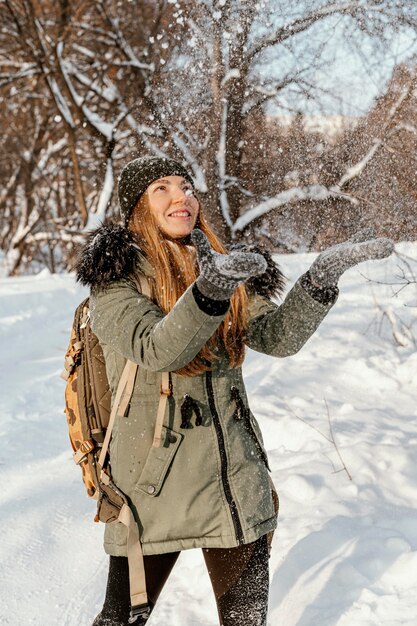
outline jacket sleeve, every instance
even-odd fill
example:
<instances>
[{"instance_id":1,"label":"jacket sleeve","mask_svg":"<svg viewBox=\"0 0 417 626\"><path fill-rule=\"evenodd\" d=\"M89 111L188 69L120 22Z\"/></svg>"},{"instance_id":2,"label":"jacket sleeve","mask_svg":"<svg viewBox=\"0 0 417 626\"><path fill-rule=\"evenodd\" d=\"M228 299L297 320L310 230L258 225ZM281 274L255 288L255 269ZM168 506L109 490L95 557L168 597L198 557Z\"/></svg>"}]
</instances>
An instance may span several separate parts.
<instances>
[{"instance_id":1,"label":"jacket sleeve","mask_svg":"<svg viewBox=\"0 0 417 626\"><path fill-rule=\"evenodd\" d=\"M253 350L277 357L285 357L297 353L315 331L336 301L336 296L332 301L325 304L315 299L302 287L299 280L289 292L283 303L279 305L262 296L256 295L249 299L249 320L246 344Z\"/></svg>"},{"instance_id":2,"label":"jacket sleeve","mask_svg":"<svg viewBox=\"0 0 417 626\"><path fill-rule=\"evenodd\" d=\"M108 345L124 357L137 363L145 369L156 371L174 371L186 365L195 357L223 320L227 311L220 315L207 314L198 306L193 293L193 286L189 287L170 312L166 315L148 298L137 291L134 285L127 281L117 281L104 290L92 293L90 300L91 320L92 329L100 341Z\"/></svg>"}]
</instances>

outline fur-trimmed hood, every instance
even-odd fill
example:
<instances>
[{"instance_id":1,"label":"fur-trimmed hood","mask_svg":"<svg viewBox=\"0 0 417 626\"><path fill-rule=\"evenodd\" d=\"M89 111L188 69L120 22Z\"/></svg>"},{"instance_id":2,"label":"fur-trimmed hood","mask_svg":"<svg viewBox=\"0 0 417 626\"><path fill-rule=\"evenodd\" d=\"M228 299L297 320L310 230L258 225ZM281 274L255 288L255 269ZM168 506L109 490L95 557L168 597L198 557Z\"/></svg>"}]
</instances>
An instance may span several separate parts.
<instances>
[{"instance_id":1,"label":"fur-trimmed hood","mask_svg":"<svg viewBox=\"0 0 417 626\"><path fill-rule=\"evenodd\" d=\"M110 224L101 226L90 233L75 266L76 278L78 282L93 289L103 289L116 281L127 278L139 270L149 276L153 274L153 269L140 250L131 231L126 227L116 224ZM267 269L265 273L259 276L251 278L246 284L248 290L270 298L282 296L284 290L285 278L279 267L273 260L269 252L257 245L237 244L230 246L229 250L235 250L260 253L267 260Z\"/></svg>"}]
</instances>

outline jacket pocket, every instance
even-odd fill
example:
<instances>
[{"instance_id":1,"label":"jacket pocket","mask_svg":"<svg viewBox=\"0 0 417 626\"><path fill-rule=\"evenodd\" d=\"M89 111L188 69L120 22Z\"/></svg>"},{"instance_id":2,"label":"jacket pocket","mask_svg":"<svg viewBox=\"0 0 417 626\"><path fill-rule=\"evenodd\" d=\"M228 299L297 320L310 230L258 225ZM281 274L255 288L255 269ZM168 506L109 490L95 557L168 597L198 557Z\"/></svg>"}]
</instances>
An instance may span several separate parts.
<instances>
[{"instance_id":1,"label":"jacket pocket","mask_svg":"<svg viewBox=\"0 0 417 626\"><path fill-rule=\"evenodd\" d=\"M151 447L147 457L142 471L135 489L136 492L140 492L152 497L157 496L161 491L163 484L174 458L184 436L164 426L162 432L162 440L160 448Z\"/></svg>"},{"instance_id":2,"label":"jacket pocket","mask_svg":"<svg viewBox=\"0 0 417 626\"><path fill-rule=\"evenodd\" d=\"M263 442L261 431L256 419L247 405L247 401L246 394L240 392L239 388L235 385L232 385L231 390L231 398L235 404L235 409L233 415L234 419L243 424L243 427L253 440L259 455L269 471L271 471L270 468L267 454ZM245 399L245 402L242 397L242 395Z\"/></svg>"}]
</instances>

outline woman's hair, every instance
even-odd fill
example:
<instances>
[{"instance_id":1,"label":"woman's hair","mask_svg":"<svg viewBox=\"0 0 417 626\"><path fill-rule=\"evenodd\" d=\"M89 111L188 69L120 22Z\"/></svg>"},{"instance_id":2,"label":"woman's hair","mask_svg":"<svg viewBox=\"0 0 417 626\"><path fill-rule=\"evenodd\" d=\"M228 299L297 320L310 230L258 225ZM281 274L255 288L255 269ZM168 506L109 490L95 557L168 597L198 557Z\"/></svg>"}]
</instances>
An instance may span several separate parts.
<instances>
[{"instance_id":1,"label":"woman's hair","mask_svg":"<svg viewBox=\"0 0 417 626\"><path fill-rule=\"evenodd\" d=\"M135 234L140 248L155 270L155 277L151 282L151 290L152 298L165 313L169 312L186 289L195 281L199 274L195 248L181 240L170 239L163 234L150 211L147 193L144 193L133 210L129 222L129 229ZM219 357L219 350L223 344L228 354L231 368L239 366L243 361L245 349L247 294L245 287L241 285L233 292L230 309L214 334L190 363L176 372L183 375L194 376L211 369L211 363ZM199 199L199 209L196 226L204 232L212 248L219 253L226 253L225 249L205 220Z\"/></svg>"}]
</instances>

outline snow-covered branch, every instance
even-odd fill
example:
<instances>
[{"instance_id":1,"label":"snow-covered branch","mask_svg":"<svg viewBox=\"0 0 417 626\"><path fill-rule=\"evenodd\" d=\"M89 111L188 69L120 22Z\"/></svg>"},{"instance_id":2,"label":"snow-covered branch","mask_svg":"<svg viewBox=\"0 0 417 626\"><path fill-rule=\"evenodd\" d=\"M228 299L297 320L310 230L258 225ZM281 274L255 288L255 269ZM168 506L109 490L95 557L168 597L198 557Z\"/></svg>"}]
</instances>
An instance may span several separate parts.
<instances>
[{"instance_id":1,"label":"snow-covered branch","mask_svg":"<svg viewBox=\"0 0 417 626\"><path fill-rule=\"evenodd\" d=\"M46 74L46 78L57 107L60 113L69 127L73 129L75 128L75 124L70 110L67 103L55 78L49 74Z\"/></svg>"},{"instance_id":2,"label":"snow-covered branch","mask_svg":"<svg viewBox=\"0 0 417 626\"><path fill-rule=\"evenodd\" d=\"M347 184L351 179L358 177L362 173L366 166L371 160L374 156L382 144L382 139L375 140L373 145L364 156L363 158L353 165L347 168L345 172L336 185L331 188L335 191L341 190L343 186Z\"/></svg>"},{"instance_id":3,"label":"snow-covered branch","mask_svg":"<svg viewBox=\"0 0 417 626\"><path fill-rule=\"evenodd\" d=\"M18 227L11 240L11 244L10 249L16 249L19 245L27 236L33 229L40 219L40 214L37 210L33 210L28 217L26 211L22 212Z\"/></svg>"},{"instance_id":4,"label":"snow-covered branch","mask_svg":"<svg viewBox=\"0 0 417 626\"><path fill-rule=\"evenodd\" d=\"M321 201L331 198L342 198L357 206L359 200L350 194L343 193L343 189L349 181L360 176L376 154L386 139L387 131L395 132L399 129L399 125L393 127L393 122L398 115L401 108L415 88L415 79L402 88L400 94L391 107L380 131L382 137L375 139L371 147L361 159L354 164L348 167L337 183L329 187L321 185L313 185L288 189L248 210L236 220L232 227L233 235L242 231L253 221L273 210L294 202L309 200Z\"/></svg>"},{"instance_id":5,"label":"snow-covered branch","mask_svg":"<svg viewBox=\"0 0 417 626\"><path fill-rule=\"evenodd\" d=\"M278 96L281 91L290 85L296 84L300 76L305 70L302 69L294 73L289 74L279 81L269 82L260 84L256 84L250 87L248 97L245 101L242 111L242 115L246 116L254 109L260 105Z\"/></svg>"},{"instance_id":6,"label":"snow-covered branch","mask_svg":"<svg viewBox=\"0 0 417 626\"><path fill-rule=\"evenodd\" d=\"M112 196L114 188L114 179L112 159L110 155L107 160L105 178L100 194L96 210L94 213L90 211L88 216L88 220L84 228L85 233L96 228L105 221L106 216L106 212Z\"/></svg>"},{"instance_id":7,"label":"snow-covered branch","mask_svg":"<svg viewBox=\"0 0 417 626\"><path fill-rule=\"evenodd\" d=\"M133 116L124 101L121 93L116 85L106 76L103 77L104 87L94 83L89 77L81 72L69 61L65 59L64 63L67 74L74 77L75 80L87 88L93 93L98 96L100 100L118 108L120 114L137 136L143 138L143 135L154 137L161 137L162 133L157 128L138 122Z\"/></svg>"},{"instance_id":8,"label":"snow-covered branch","mask_svg":"<svg viewBox=\"0 0 417 626\"><path fill-rule=\"evenodd\" d=\"M112 137L114 128L113 125L103 120L97 112L93 111L86 105L83 97L78 94L74 86L67 70L67 64L62 58L63 42L59 42L56 48L56 53L61 73L67 87L72 100L74 104L81 112L86 122L95 132L103 137L108 141L110 141Z\"/></svg>"},{"instance_id":9,"label":"snow-covered branch","mask_svg":"<svg viewBox=\"0 0 417 626\"><path fill-rule=\"evenodd\" d=\"M17 181L20 174L20 167L16 167L5 185L1 187L0 196L0 207L4 208L3 205L10 193L16 186Z\"/></svg>"},{"instance_id":10,"label":"snow-covered branch","mask_svg":"<svg viewBox=\"0 0 417 626\"><path fill-rule=\"evenodd\" d=\"M49 159L54 155L60 152L67 145L67 141L66 137L63 137L54 143L49 143L43 151L40 159L36 166L36 168L32 178L33 181L37 180L43 173L47 165Z\"/></svg>"},{"instance_id":11,"label":"snow-covered branch","mask_svg":"<svg viewBox=\"0 0 417 626\"><path fill-rule=\"evenodd\" d=\"M345 194L318 184L316 185L310 185L302 187L294 187L284 191L275 196L264 201L251 208L238 218L231 228L233 235L244 230L250 223L265 215L275 209L280 208L295 202L299 202L308 200L317 201L322 201L331 198L342 198L350 202L354 205L358 205L358 200L349 194Z\"/></svg>"},{"instance_id":12,"label":"snow-covered branch","mask_svg":"<svg viewBox=\"0 0 417 626\"><path fill-rule=\"evenodd\" d=\"M399 96L390 108L386 119L380 131L380 138L376 138L373 144L366 154L355 164L347 168L345 172L337 183L330 189L335 192L340 192L347 183L353 179L361 175L365 168L376 154L386 140L386 135L404 103L413 92L416 82L416 78L407 85L404 86ZM391 130L394 131L398 129L398 125Z\"/></svg>"},{"instance_id":13,"label":"snow-covered branch","mask_svg":"<svg viewBox=\"0 0 417 626\"><path fill-rule=\"evenodd\" d=\"M85 22L81 22L76 25L76 27L82 30L91 33L97 40L97 36L103 37L103 42L107 45L114 45L117 38L115 34L108 30L99 27L95 27Z\"/></svg>"},{"instance_id":14,"label":"snow-covered branch","mask_svg":"<svg viewBox=\"0 0 417 626\"><path fill-rule=\"evenodd\" d=\"M414 124L406 123L400 122L402 123L397 124L394 130L398 132L403 130L407 132L409 132L415 135L417 135L417 128Z\"/></svg>"},{"instance_id":15,"label":"snow-covered branch","mask_svg":"<svg viewBox=\"0 0 417 626\"><path fill-rule=\"evenodd\" d=\"M145 70L145 72L152 72L156 69L153 63L145 63L139 60L132 47L121 30L119 24L119 20L112 16L105 7L103 3L98 3L98 9L101 14L107 23L108 24L116 45L126 59L129 66L137 70Z\"/></svg>"},{"instance_id":16,"label":"snow-covered branch","mask_svg":"<svg viewBox=\"0 0 417 626\"><path fill-rule=\"evenodd\" d=\"M30 245L34 243L43 243L47 242L58 243L66 243L81 244L85 243L85 236L78 231L74 234L70 234L62 230L57 233L53 233L42 231L33 234L29 234L26 238L26 242Z\"/></svg>"},{"instance_id":17,"label":"snow-covered branch","mask_svg":"<svg viewBox=\"0 0 417 626\"><path fill-rule=\"evenodd\" d=\"M73 76L76 81L89 89L93 93L99 97L102 100L112 105L118 98L118 91L114 84L104 75L103 78L104 87L95 83L96 81L91 80L89 76L87 76L78 70L78 68L74 67L72 63L65 59L65 67L69 75Z\"/></svg>"},{"instance_id":18,"label":"snow-covered branch","mask_svg":"<svg viewBox=\"0 0 417 626\"><path fill-rule=\"evenodd\" d=\"M181 152L184 158L191 168L193 172L193 176L195 183L196 189L202 193L206 193L208 190L204 171L199 162L194 157L187 143L181 137L177 132L173 132L172 137L173 141L176 146Z\"/></svg>"},{"instance_id":19,"label":"snow-covered branch","mask_svg":"<svg viewBox=\"0 0 417 626\"><path fill-rule=\"evenodd\" d=\"M0 74L0 88L4 87L14 82L23 78L31 78L36 75L41 73L38 67L34 64L24 64L24 66L17 72L15 74L3 73ZM1 65L4 65L2 61Z\"/></svg>"},{"instance_id":20,"label":"snow-covered branch","mask_svg":"<svg viewBox=\"0 0 417 626\"><path fill-rule=\"evenodd\" d=\"M222 104L222 115L218 148L216 157L221 184L220 195L219 194L220 202L220 207L223 218L228 227L233 231L234 226L230 214L230 208L226 188L225 190L224 182L226 178L226 161L227 139L226 131L227 129L227 102L225 99Z\"/></svg>"}]
</instances>

